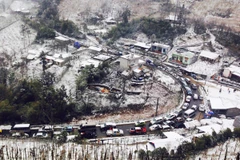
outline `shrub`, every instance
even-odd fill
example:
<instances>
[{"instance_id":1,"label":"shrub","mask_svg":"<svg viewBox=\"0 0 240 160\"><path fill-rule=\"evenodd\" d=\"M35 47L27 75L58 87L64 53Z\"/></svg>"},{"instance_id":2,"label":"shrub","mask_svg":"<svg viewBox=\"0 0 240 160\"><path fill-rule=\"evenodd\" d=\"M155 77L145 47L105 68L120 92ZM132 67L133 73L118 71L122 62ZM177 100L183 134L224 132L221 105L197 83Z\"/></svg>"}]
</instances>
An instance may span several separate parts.
<instances>
[{"instance_id":1,"label":"shrub","mask_svg":"<svg viewBox=\"0 0 240 160\"><path fill-rule=\"evenodd\" d=\"M233 135L238 138L240 138L240 128L234 128Z\"/></svg>"},{"instance_id":2,"label":"shrub","mask_svg":"<svg viewBox=\"0 0 240 160\"><path fill-rule=\"evenodd\" d=\"M38 30L36 39L48 39L55 38L55 34L54 30L45 26L41 26L43 27L39 28L39 30Z\"/></svg>"}]
</instances>

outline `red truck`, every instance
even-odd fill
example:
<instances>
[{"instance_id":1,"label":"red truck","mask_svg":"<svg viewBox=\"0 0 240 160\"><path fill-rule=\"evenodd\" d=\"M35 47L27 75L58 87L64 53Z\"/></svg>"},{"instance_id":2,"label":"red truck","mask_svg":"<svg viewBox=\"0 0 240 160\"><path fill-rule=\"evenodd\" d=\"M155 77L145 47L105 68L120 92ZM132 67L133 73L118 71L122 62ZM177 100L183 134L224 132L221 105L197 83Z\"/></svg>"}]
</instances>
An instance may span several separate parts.
<instances>
[{"instance_id":1,"label":"red truck","mask_svg":"<svg viewBox=\"0 0 240 160\"><path fill-rule=\"evenodd\" d=\"M130 128L129 132L131 135L142 134L146 134L147 132L147 131L146 127L132 127L134 128Z\"/></svg>"}]
</instances>

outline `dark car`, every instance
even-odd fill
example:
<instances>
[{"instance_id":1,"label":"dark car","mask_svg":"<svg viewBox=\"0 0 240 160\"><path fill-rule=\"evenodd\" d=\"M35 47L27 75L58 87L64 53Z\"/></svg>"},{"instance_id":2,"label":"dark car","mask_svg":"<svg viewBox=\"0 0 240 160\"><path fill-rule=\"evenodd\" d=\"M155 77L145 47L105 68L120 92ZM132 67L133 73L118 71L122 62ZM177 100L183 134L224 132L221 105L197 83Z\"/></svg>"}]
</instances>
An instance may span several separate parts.
<instances>
[{"instance_id":1,"label":"dark car","mask_svg":"<svg viewBox=\"0 0 240 160\"><path fill-rule=\"evenodd\" d=\"M192 84L191 87L191 88L195 90L199 87L195 84Z\"/></svg>"},{"instance_id":2,"label":"dark car","mask_svg":"<svg viewBox=\"0 0 240 160\"><path fill-rule=\"evenodd\" d=\"M112 130L110 129L116 128L116 123L108 122L105 123L100 125L100 130L103 131Z\"/></svg>"},{"instance_id":3,"label":"dark car","mask_svg":"<svg viewBox=\"0 0 240 160\"><path fill-rule=\"evenodd\" d=\"M81 137L82 138L91 139L92 138L96 138L97 137L96 132L92 131L83 131L80 133Z\"/></svg>"},{"instance_id":4,"label":"dark car","mask_svg":"<svg viewBox=\"0 0 240 160\"><path fill-rule=\"evenodd\" d=\"M82 124L84 125L80 125L79 133L81 134L83 132L95 132L96 134L96 125Z\"/></svg>"}]
</instances>

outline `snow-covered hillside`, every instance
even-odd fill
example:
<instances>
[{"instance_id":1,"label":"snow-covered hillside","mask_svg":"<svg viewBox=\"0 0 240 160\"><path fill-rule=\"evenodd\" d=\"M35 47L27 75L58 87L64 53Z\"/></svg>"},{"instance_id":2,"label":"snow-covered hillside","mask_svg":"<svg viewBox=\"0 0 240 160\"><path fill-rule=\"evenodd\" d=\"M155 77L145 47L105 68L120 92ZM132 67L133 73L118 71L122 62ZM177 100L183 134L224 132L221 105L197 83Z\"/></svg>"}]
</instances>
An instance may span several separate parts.
<instances>
[{"instance_id":1,"label":"snow-covered hillside","mask_svg":"<svg viewBox=\"0 0 240 160\"><path fill-rule=\"evenodd\" d=\"M103 15L104 18L118 18L124 9L129 8L131 11L131 18L148 17L159 17L166 18L169 14L174 15L176 11L175 6L181 7L183 6L191 13L186 16L192 19L201 19L207 22L213 22L217 24L223 24L239 31L240 30L239 21L236 20L240 18L240 5L238 0L201 0L178 0L164 1L142 0L135 1L121 0L97 0L93 1L89 0L63 0L59 6L60 14L63 19L68 19L72 20L78 24L81 23L84 18L88 18L94 15ZM172 3L173 5L169 4Z\"/></svg>"}]
</instances>

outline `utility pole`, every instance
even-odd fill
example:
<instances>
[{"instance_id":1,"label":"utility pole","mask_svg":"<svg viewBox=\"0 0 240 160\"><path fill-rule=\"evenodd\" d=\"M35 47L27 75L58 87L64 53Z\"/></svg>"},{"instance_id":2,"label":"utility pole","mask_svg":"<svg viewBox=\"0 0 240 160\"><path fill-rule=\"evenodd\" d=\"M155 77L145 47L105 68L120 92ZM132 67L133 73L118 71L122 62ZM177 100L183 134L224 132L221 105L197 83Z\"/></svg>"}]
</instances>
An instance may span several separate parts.
<instances>
[{"instance_id":1,"label":"utility pole","mask_svg":"<svg viewBox=\"0 0 240 160\"><path fill-rule=\"evenodd\" d=\"M156 111L155 116L157 116L158 106L159 102L159 98L157 98L157 100Z\"/></svg>"}]
</instances>

